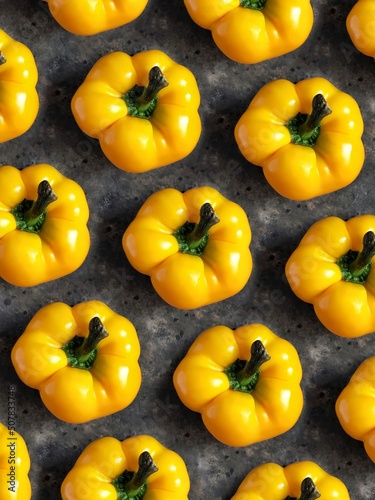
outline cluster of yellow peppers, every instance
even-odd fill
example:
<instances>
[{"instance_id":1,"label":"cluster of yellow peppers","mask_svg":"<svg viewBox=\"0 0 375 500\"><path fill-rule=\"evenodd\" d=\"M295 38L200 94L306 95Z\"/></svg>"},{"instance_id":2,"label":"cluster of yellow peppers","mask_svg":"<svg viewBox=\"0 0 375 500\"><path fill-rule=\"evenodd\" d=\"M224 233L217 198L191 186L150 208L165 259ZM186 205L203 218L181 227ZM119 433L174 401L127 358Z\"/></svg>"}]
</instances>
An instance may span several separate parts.
<instances>
[{"instance_id":1,"label":"cluster of yellow peppers","mask_svg":"<svg viewBox=\"0 0 375 500\"><path fill-rule=\"evenodd\" d=\"M171 306L183 309L195 309L230 297L244 289L252 272L251 229L244 209L211 187L203 186L182 193L169 187L154 194L146 201L123 235L122 245L127 258L136 271L149 275L155 291ZM172 380L178 396L187 407L201 414L204 425L215 438L228 446L246 446L287 432L297 421L303 409L302 368L296 348L263 325L245 325L234 330L219 324L198 336L176 369ZM120 169L137 174L179 161L191 153L201 136L200 93L193 73L156 49L132 56L117 51L98 60L72 98L71 109L78 126L86 134L98 140L105 156ZM46 408L59 419L72 423L82 423L120 411L132 403L141 386L140 345L134 324L97 300L71 306L55 302L39 310L14 346L10 357L22 382L39 391ZM323 78L312 78L293 84L286 80L275 80L259 90L233 131L240 151L249 162L261 166L268 182L279 194L293 200L307 200L344 187L355 180L364 164L363 121L357 102ZM11 166L0 166L0 276L12 285L26 287L57 279L78 269L88 254L91 239L87 227L89 208L82 188L50 165L40 164L20 170ZM286 263L286 276L293 292L302 300L311 303L320 322L336 336L358 337L375 331L375 274L372 269L375 253L375 215L361 215L346 222L334 216L319 221L310 228ZM83 452L61 486L62 499L101 498L188 499L190 480L183 459L146 434L119 441L109 436L93 441ZM216 44L228 58L249 65L295 50L305 42L314 24L310 0L232 0L183 0L190 16L200 26L211 31ZM0 30L0 144L27 132L37 117L39 102L36 87L38 72L31 50ZM283 467L271 462L257 467L246 476L232 500L301 498L350 498L345 485L312 462L299 462ZM336 401L336 414L344 430L355 439L362 440L369 458L375 462L374 382L375 359L364 360ZM105 2L46 0L52 15L66 30L78 35L91 35L126 24L137 18L147 6L147 0L130 0L110 8ZM30 499L29 456L22 436L0 424L0 498ZM375 39L368 22L375 17L375 8L371 0L358 0L347 18L347 30L356 48L365 54L375 58ZM17 465L17 479L12 478L13 465Z\"/></svg>"}]
</instances>

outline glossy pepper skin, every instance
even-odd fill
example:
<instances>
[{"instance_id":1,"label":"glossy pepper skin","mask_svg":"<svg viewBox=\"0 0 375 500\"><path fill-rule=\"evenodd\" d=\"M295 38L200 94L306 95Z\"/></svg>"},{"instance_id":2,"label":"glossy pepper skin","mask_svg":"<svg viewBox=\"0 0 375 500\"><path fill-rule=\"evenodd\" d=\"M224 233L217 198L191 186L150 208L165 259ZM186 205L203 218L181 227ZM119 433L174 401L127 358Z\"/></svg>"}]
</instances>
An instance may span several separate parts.
<instances>
[{"instance_id":1,"label":"glossy pepper skin","mask_svg":"<svg viewBox=\"0 0 375 500\"><path fill-rule=\"evenodd\" d=\"M339 396L336 402L335 407L336 414L341 425L345 432L353 438L358 440L363 441L366 453L375 464L375 355L363 361L356 370L348 383Z\"/></svg>"},{"instance_id":2,"label":"glossy pepper skin","mask_svg":"<svg viewBox=\"0 0 375 500\"><path fill-rule=\"evenodd\" d=\"M185 5L193 21L201 27L210 30L214 40L219 49L229 58L239 63L248 64L253 64L285 54L298 48L305 42L311 31L313 24L313 12L310 0L254 0L184 0Z\"/></svg>"},{"instance_id":3,"label":"glossy pepper skin","mask_svg":"<svg viewBox=\"0 0 375 500\"><path fill-rule=\"evenodd\" d=\"M9 36L4 30L0 29L0 144L20 136L30 129L36 119L39 109L39 99L36 87L38 79L38 72L35 60L33 54L27 46Z\"/></svg>"},{"instance_id":4,"label":"glossy pepper skin","mask_svg":"<svg viewBox=\"0 0 375 500\"><path fill-rule=\"evenodd\" d=\"M72 111L79 128L86 134L98 140L105 156L120 169L134 173L144 172L167 165L182 159L192 152L198 142L201 131L201 124L198 108L200 104L200 95L196 80L191 71L174 61L164 52L157 50L148 50L132 56L122 52L114 52L106 55L97 61L73 97L71 105Z\"/></svg>"},{"instance_id":5,"label":"glossy pepper skin","mask_svg":"<svg viewBox=\"0 0 375 500\"><path fill-rule=\"evenodd\" d=\"M375 8L373 0L358 0L351 9L346 20L346 27L351 40L354 46L362 53L375 59L375 31L374 27L375 19Z\"/></svg>"},{"instance_id":6,"label":"glossy pepper skin","mask_svg":"<svg viewBox=\"0 0 375 500\"><path fill-rule=\"evenodd\" d=\"M90 245L90 237L87 225L89 210L85 195L81 187L74 181L64 176L52 166L47 164L38 164L19 170L12 166L0 166L0 277L15 286L30 287L65 276L79 268L87 256Z\"/></svg>"},{"instance_id":7,"label":"glossy pepper skin","mask_svg":"<svg viewBox=\"0 0 375 500\"><path fill-rule=\"evenodd\" d=\"M174 387L183 404L193 411L201 413L203 422L208 431L219 441L230 446L246 446L275 437L291 429L297 421L303 408L303 396L300 384L302 376L302 369L297 350L287 341L277 336L265 326L260 324L244 325L234 330L222 325L208 329L198 336L176 369L173 378ZM250 357L250 363L245 366Z\"/></svg>"},{"instance_id":8,"label":"glossy pepper skin","mask_svg":"<svg viewBox=\"0 0 375 500\"><path fill-rule=\"evenodd\" d=\"M153 437L148 435L137 435L121 442L113 437L103 437L89 444L82 453L73 467L64 480L61 487L62 500L98 500L102 499L115 500L122 498L134 498L138 500L187 500L190 487L190 480L186 466L182 458L175 452L165 447ZM147 459L143 459L146 463L146 472L137 484L141 484L138 494L133 484L126 490L133 473L144 467L139 465L139 457L146 451L149 455ZM124 491L130 491L133 496L125 496ZM151 473L148 477L147 472Z\"/></svg>"},{"instance_id":9,"label":"glossy pepper skin","mask_svg":"<svg viewBox=\"0 0 375 500\"><path fill-rule=\"evenodd\" d=\"M133 324L126 318L117 314L101 301L87 301L71 307L61 302L52 303L39 310L32 319L24 332L14 345L11 355L13 365L20 379L28 386L39 390L42 401L51 413L61 420L71 423L83 423L115 413L127 407L135 398L139 390L141 382L141 374L138 362L140 347L138 337Z\"/></svg>"},{"instance_id":10,"label":"glossy pepper skin","mask_svg":"<svg viewBox=\"0 0 375 500\"><path fill-rule=\"evenodd\" d=\"M320 220L312 225L288 260L286 266L286 277L293 292L302 300L313 305L317 317L326 328L336 335L349 338L359 337L375 331L375 272L373 268L374 256L373 252L374 248L375 215L361 215L345 221L337 217L328 217Z\"/></svg>"},{"instance_id":11,"label":"glossy pepper skin","mask_svg":"<svg viewBox=\"0 0 375 500\"><path fill-rule=\"evenodd\" d=\"M8 428L0 422L0 496L1 500L31 500L31 484L28 475L30 468L30 458L26 443L21 435L12 429L8 430Z\"/></svg>"},{"instance_id":12,"label":"glossy pepper skin","mask_svg":"<svg viewBox=\"0 0 375 500\"><path fill-rule=\"evenodd\" d=\"M122 243L124 251L130 263L137 271L150 276L154 289L168 304L181 309L193 309L223 300L236 294L246 285L252 271L252 259L249 247L251 239L251 229L245 212L239 205L229 200L212 187L203 186L191 189L183 193L173 188L166 188L155 193L148 198L124 233Z\"/></svg>"},{"instance_id":13,"label":"glossy pepper skin","mask_svg":"<svg viewBox=\"0 0 375 500\"><path fill-rule=\"evenodd\" d=\"M342 188L354 181L359 174L364 162L365 153L361 138L364 126L359 106L351 96L339 90L326 79L317 77L300 81L296 84L284 79L275 80L263 86L251 101L248 108L238 121L235 128L235 139L240 151L247 160L253 164L262 167L266 179L273 189L283 196L293 200L306 200L329 193Z\"/></svg>"},{"instance_id":14,"label":"glossy pepper skin","mask_svg":"<svg viewBox=\"0 0 375 500\"><path fill-rule=\"evenodd\" d=\"M89 0L71 0L67 1L55 0L45 0L54 19L66 30L76 35L88 36L116 28L129 23L139 17L148 4L148 0L117 0L110 2L107 0L100 0L93 2Z\"/></svg>"},{"instance_id":15,"label":"glossy pepper skin","mask_svg":"<svg viewBox=\"0 0 375 500\"><path fill-rule=\"evenodd\" d=\"M240 485L236 493L231 500L285 500L289 499L302 500L313 500L318 498L321 500L350 500L349 493L344 483L338 478L327 473L317 464L311 461L303 461L293 463L283 467L275 463L266 463L258 466L249 472ZM301 485L305 479L305 486Z\"/></svg>"}]
</instances>

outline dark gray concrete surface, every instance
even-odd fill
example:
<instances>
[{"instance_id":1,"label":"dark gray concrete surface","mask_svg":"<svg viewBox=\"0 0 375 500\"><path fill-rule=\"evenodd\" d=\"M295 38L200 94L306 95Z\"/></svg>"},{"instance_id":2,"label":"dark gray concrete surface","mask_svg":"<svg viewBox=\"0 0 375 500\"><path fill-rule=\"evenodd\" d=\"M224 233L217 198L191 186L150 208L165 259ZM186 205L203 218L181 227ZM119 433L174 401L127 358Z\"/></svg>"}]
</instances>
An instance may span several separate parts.
<instances>
[{"instance_id":1,"label":"dark gray concrete surface","mask_svg":"<svg viewBox=\"0 0 375 500\"><path fill-rule=\"evenodd\" d=\"M22 168L35 163L50 163L83 186L90 206L91 249L82 267L73 274L52 282L28 289L17 288L0 280L0 342L1 362L0 420L6 424L8 387L16 387L17 428L28 444L32 462L30 474L34 500L59 499L61 482L85 446L94 439L108 434L120 439L140 433L151 434L184 458L191 477L190 500L229 500L248 471L262 463L272 460L282 465L301 460L313 460L346 483L353 500L374 499L374 465L367 456L361 443L353 440L341 429L334 411L335 400L359 363L375 353L374 334L354 340L337 337L326 330L315 317L312 307L296 299L286 281L284 271L286 261L304 233L314 221L329 215L336 215L345 219L362 213L374 213L374 61L354 50L345 27L345 19L355 0L337 2L313 0L315 23L310 37L301 48L287 55L255 65L240 65L228 59L217 49L209 33L193 23L181 1L151 0L143 14L131 24L88 38L78 37L67 32L57 24L41 1L14 0L0 3L1 27L15 38L27 44L34 53L39 71L40 110L34 126L22 137L0 145L0 163ZM345 189L307 202L295 202L282 198L269 187L260 168L250 165L239 153L233 135L234 126L256 92L271 79L284 78L296 81L313 76L323 76L355 98L361 107L365 124L366 162L357 180ZM252 251L254 268L249 282L239 294L223 302L191 311L177 310L164 303L153 290L148 277L140 275L127 262L121 247L122 234L146 198L155 191L168 186L183 190L198 185L212 185L245 209L253 231ZM172 385L173 371L196 336L206 328L219 324L235 327L254 322L264 323L276 333L292 342L299 352L304 371L302 384L305 400L302 416L292 430L276 438L243 448L233 448L220 444L205 429L198 414L191 412L180 403ZM86 137L76 125L70 110L70 100L96 59L112 51L121 50L132 54L152 48L164 50L175 60L185 65L196 75L202 98L200 112L203 128L199 143L191 155L178 163L147 173L135 175L121 171L107 161L97 142ZM83 425L71 425L54 418L42 404L38 392L27 387L18 379L10 360L10 350L36 311L48 303L60 300L72 305L91 298L101 300L135 324L141 344L142 387L135 401L126 409L116 414Z\"/></svg>"}]
</instances>

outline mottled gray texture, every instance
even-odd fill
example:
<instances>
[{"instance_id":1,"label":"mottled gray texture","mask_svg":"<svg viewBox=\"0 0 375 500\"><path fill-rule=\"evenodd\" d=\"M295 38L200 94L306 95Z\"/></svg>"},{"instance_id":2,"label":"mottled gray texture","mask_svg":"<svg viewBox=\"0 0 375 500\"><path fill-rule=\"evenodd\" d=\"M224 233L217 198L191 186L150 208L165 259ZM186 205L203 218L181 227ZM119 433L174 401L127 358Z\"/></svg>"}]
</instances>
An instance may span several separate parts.
<instances>
[{"instance_id":1,"label":"mottled gray texture","mask_svg":"<svg viewBox=\"0 0 375 500\"><path fill-rule=\"evenodd\" d=\"M283 465L300 460L313 460L345 482L354 500L374 498L374 465L368 458L361 443L349 438L340 427L334 411L335 400L358 364L374 352L374 335L352 340L337 337L327 331L316 318L312 308L295 297L285 279L284 268L286 261L304 233L313 222L325 216L336 215L345 218L374 211L374 62L353 49L345 27L345 19L354 1L333 2L314 0L315 24L308 41L299 49L287 55L252 66L238 64L226 58L216 47L209 32L196 26L186 12L182 1L151 0L143 14L131 24L88 38L78 37L66 32L53 20L44 4L38 1L12 0L1 4L1 28L33 49L39 70L40 113L32 129L19 138L0 145L0 163L23 167L35 163L48 162L81 184L86 193L90 207L91 250L83 266L70 276L29 289L18 288L0 281L0 327L1 367L0 420L6 423L8 386L16 386L17 428L27 441L32 460L31 475L34 500L57 499L61 482L85 446L93 440L105 435L123 439L130 435L148 433L179 453L186 461L191 477L190 500L229 500L248 471L263 462L274 461ZM241 293L221 303L188 312L170 307L155 294L148 278L137 273L127 262L121 247L122 234L144 201L153 192L169 185L183 191L196 185L211 185L242 206L248 215L253 232L252 252L255 270ZM364 140L367 157L361 174L353 184L342 190L307 202L300 203L281 198L265 181L261 169L249 164L238 151L233 134L234 126L256 92L271 79L284 78L297 81L312 76L324 76L357 99L363 113L365 124ZM206 328L219 324L234 327L259 321L293 343L299 352L304 370L303 387L305 402L303 413L294 428L282 436L244 448L233 448L220 444L206 431L198 414L191 412L180 403L172 385L173 371L196 336ZM200 111L203 129L200 141L192 154L176 164L139 175L128 174L111 165L103 155L97 142L86 137L76 125L70 110L70 101L76 89L97 59L111 51L120 50L133 54L153 47L162 50L195 73L200 88L202 100ZM71 304L90 299L100 299L133 322L138 332L142 350L140 361L143 375L142 388L132 405L115 415L78 426L60 422L45 409L36 391L24 386L15 373L10 360L10 350L38 308L54 301L63 301Z\"/></svg>"}]
</instances>

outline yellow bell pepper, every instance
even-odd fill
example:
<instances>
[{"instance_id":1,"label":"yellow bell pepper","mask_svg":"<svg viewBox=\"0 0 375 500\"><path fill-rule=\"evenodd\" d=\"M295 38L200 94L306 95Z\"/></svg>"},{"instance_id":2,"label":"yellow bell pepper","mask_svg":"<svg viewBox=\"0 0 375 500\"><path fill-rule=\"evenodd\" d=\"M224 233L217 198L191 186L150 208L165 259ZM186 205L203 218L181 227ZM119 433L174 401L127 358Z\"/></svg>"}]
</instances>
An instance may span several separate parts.
<instances>
[{"instance_id":1,"label":"yellow bell pepper","mask_svg":"<svg viewBox=\"0 0 375 500\"><path fill-rule=\"evenodd\" d=\"M122 243L124 251L130 263L137 271L150 276L155 291L169 304L179 309L193 309L226 299L239 292L246 285L252 270L252 259L249 247L251 239L251 230L246 214L239 205L227 199L215 189L211 187L197 187L182 193L172 188L167 188L157 192L148 198L124 233Z\"/></svg>"},{"instance_id":2,"label":"yellow bell pepper","mask_svg":"<svg viewBox=\"0 0 375 500\"><path fill-rule=\"evenodd\" d=\"M318 499L322 500L350 500L349 493L344 483L338 478L327 473L317 464L311 461L303 461L290 464L284 467L272 462L259 465L249 472L240 485L236 493L231 500L313 500Z\"/></svg>"},{"instance_id":3,"label":"yellow bell pepper","mask_svg":"<svg viewBox=\"0 0 375 500\"><path fill-rule=\"evenodd\" d=\"M187 500L190 487L190 480L186 466L182 458L175 452L165 447L152 436L144 435L139 435L126 439L122 442L112 437L104 437L91 442L82 453L64 480L61 487L62 500L102 500L132 499L139 500Z\"/></svg>"},{"instance_id":4,"label":"yellow bell pepper","mask_svg":"<svg viewBox=\"0 0 375 500\"><path fill-rule=\"evenodd\" d=\"M348 435L357 440L363 441L366 453L375 464L375 359L375 355L363 361L355 371L350 380L337 399L335 406L336 414L341 425L344 430Z\"/></svg>"},{"instance_id":5,"label":"yellow bell pepper","mask_svg":"<svg viewBox=\"0 0 375 500\"><path fill-rule=\"evenodd\" d=\"M139 390L141 382L141 374L138 362L140 347L136 331L132 323L124 317L117 314L101 301L87 301L71 307L61 302L52 303L39 310L32 319L13 347L11 357L13 365L20 379L28 386L39 390L42 401L51 413L61 420L71 423L82 423L112 414L126 408L135 398Z\"/></svg>"},{"instance_id":6,"label":"yellow bell pepper","mask_svg":"<svg viewBox=\"0 0 375 500\"><path fill-rule=\"evenodd\" d=\"M132 173L143 172L170 164L182 159L192 152L198 142L201 131L201 124L198 108L200 104L200 94L194 75L185 67L175 62L163 52L158 50L149 50L130 56L122 52L113 52L98 60L74 95L71 104L72 112L79 127L86 134L98 140L105 156L119 168Z\"/></svg>"},{"instance_id":7,"label":"yellow bell pepper","mask_svg":"<svg viewBox=\"0 0 375 500\"><path fill-rule=\"evenodd\" d=\"M298 48L306 41L312 29L314 18L310 0L184 0L187 10L193 21L201 27L210 30L214 41L219 49L228 57L237 62L245 64L253 64L285 54Z\"/></svg>"},{"instance_id":8,"label":"yellow bell pepper","mask_svg":"<svg viewBox=\"0 0 375 500\"><path fill-rule=\"evenodd\" d=\"M183 404L193 411L200 413L205 427L219 441L230 446L246 446L275 437L291 429L297 421L303 409L303 395L300 385L302 374L302 368L297 351L289 342L277 336L265 326L260 324L244 325L234 330L222 325L208 329L198 336L174 372L173 381L177 393Z\"/></svg>"},{"instance_id":9,"label":"yellow bell pepper","mask_svg":"<svg viewBox=\"0 0 375 500\"><path fill-rule=\"evenodd\" d=\"M33 55L29 48L22 43L11 38L4 30L0 29L0 143L16 138L28 131L33 124L37 116L39 109L39 99L36 87L38 79L38 72L35 60Z\"/></svg>"},{"instance_id":10,"label":"yellow bell pepper","mask_svg":"<svg viewBox=\"0 0 375 500\"><path fill-rule=\"evenodd\" d=\"M1 500L31 500L31 484L28 475L30 468L30 459L27 446L22 436L10 427L8 428L0 422L0 496Z\"/></svg>"},{"instance_id":11,"label":"yellow bell pepper","mask_svg":"<svg viewBox=\"0 0 375 500\"><path fill-rule=\"evenodd\" d=\"M375 59L375 6L373 0L358 0L351 9L346 20L346 27L351 40L354 46L362 53Z\"/></svg>"},{"instance_id":12,"label":"yellow bell pepper","mask_svg":"<svg viewBox=\"0 0 375 500\"><path fill-rule=\"evenodd\" d=\"M372 268L375 251L375 215L361 215L345 221L337 217L328 217L320 220L313 224L303 237L299 245L289 258L286 265L286 277L294 293L303 301L313 304L316 315L323 325L333 333L339 336L350 338L358 337L375 331L375 272Z\"/></svg>"},{"instance_id":13,"label":"yellow bell pepper","mask_svg":"<svg viewBox=\"0 0 375 500\"><path fill-rule=\"evenodd\" d=\"M95 1L87 0L45 0L54 19L65 29L73 34L85 36L92 35L119 27L129 23L139 17L148 4L148 0L124 0L112 2L105 0L99 0Z\"/></svg>"},{"instance_id":14,"label":"yellow bell pepper","mask_svg":"<svg viewBox=\"0 0 375 500\"><path fill-rule=\"evenodd\" d=\"M275 80L263 86L250 103L249 107L240 118L235 128L235 139L242 155L251 163L262 167L265 177L271 186L281 195L292 200L307 200L342 188L353 182L360 172L364 162L365 153L361 138L364 126L359 106L351 96L341 91L325 79L316 77L303 80L296 84L284 79Z\"/></svg>"},{"instance_id":15,"label":"yellow bell pepper","mask_svg":"<svg viewBox=\"0 0 375 500\"><path fill-rule=\"evenodd\" d=\"M65 276L79 268L87 256L90 245L90 237L87 225L89 211L85 195L81 187L74 181L65 177L51 165L39 164L25 168L21 171L12 166L0 166L0 277L15 286L30 287Z\"/></svg>"}]
</instances>

